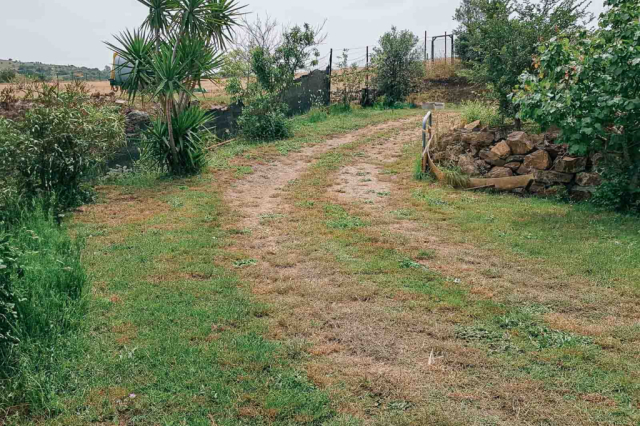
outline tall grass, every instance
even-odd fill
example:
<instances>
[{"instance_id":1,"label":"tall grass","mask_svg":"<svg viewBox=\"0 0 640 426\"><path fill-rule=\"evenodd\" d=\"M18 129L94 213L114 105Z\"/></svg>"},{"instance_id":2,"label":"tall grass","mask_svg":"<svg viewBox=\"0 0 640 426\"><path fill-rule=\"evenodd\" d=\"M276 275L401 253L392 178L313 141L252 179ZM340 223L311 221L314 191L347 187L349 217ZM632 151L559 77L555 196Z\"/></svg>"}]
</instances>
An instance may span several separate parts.
<instances>
[{"instance_id":1,"label":"tall grass","mask_svg":"<svg viewBox=\"0 0 640 426\"><path fill-rule=\"evenodd\" d=\"M425 62L425 71L426 69L425 78L428 80L445 80L455 78L458 70L462 69L462 62L458 59L453 60L449 57L446 61L444 58L439 58L432 61L431 59Z\"/></svg>"},{"instance_id":2,"label":"tall grass","mask_svg":"<svg viewBox=\"0 0 640 426\"><path fill-rule=\"evenodd\" d=\"M461 109L461 113L463 120L467 123L471 123L475 121L480 120L483 126L498 127L504 125L504 121L500 114L499 114L497 106L487 103L479 101L467 101L462 104Z\"/></svg>"},{"instance_id":3,"label":"tall grass","mask_svg":"<svg viewBox=\"0 0 640 426\"><path fill-rule=\"evenodd\" d=\"M4 226L4 231L17 256L16 262L19 266L9 276L9 289L18 317L8 319L13 335L18 341L8 345L0 346L0 424L4 413L9 414L17 409L41 414L55 410L57 397L72 383L72 372L65 366L81 351L82 341L79 333L87 308L84 296L88 278L80 262L80 242L71 239L64 228L58 225L52 214L41 207L42 203L34 209L23 212L10 227Z\"/></svg>"}]
</instances>

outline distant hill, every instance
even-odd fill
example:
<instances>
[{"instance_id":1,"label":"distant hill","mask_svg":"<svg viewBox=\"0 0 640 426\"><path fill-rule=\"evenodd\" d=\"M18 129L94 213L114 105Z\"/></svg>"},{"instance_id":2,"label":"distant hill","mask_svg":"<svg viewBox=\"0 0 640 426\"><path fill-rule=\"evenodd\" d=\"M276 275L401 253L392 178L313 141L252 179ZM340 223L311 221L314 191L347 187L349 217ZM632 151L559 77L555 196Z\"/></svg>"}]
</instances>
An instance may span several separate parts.
<instances>
[{"instance_id":1,"label":"distant hill","mask_svg":"<svg viewBox=\"0 0 640 426\"><path fill-rule=\"evenodd\" d=\"M58 65L46 64L39 62L23 62L11 59L0 59L0 71L7 70L14 70L17 74L47 80L54 80L67 81L76 79L89 80L109 80L110 70L107 66L103 71L97 68L78 67L71 65Z\"/></svg>"}]
</instances>

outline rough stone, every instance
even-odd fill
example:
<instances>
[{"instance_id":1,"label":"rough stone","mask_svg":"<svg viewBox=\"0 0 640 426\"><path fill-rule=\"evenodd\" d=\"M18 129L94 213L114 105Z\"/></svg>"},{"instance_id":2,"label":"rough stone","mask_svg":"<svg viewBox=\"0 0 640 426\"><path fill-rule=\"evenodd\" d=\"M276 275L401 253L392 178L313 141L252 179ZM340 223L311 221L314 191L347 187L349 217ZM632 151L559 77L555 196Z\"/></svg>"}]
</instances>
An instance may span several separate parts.
<instances>
[{"instance_id":1,"label":"rough stone","mask_svg":"<svg viewBox=\"0 0 640 426\"><path fill-rule=\"evenodd\" d=\"M584 201L588 200L593 197L593 196L597 188L592 187L588 187L574 186L569 192L571 199L578 201Z\"/></svg>"},{"instance_id":2,"label":"rough stone","mask_svg":"<svg viewBox=\"0 0 640 426\"><path fill-rule=\"evenodd\" d=\"M475 132L471 133L465 133L461 134L461 141L466 144L471 145L475 145L484 147L489 146L494 142L494 134L490 132Z\"/></svg>"},{"instance_id":3,"label":"rough stone","mask_svg":"<svg viewBox=\"0 0 640 426\"><path fill-rule=\"evenodd\" d=\"M545 143L545 144L539 146L539 149L543 149L548 152L552 159L556 160L555 159L560 156L564 156L568 149L568 145L564 144Z\"/></svg>"},{"instance_id":4,"label":"rough stone","mask_svg":"<svg viewBox=\"0 0 640 426\"><path fill-rule=\"evenodd\" d=\"M136 110L132 110L126 115L125 119L126 133L129 135L136 135L141 133L146 130L149 126L151 122L150 115L145 112Z\"/></svg>"},{"instance_id":5,"label":"rough stone","mask_svg":"<svg viewBox=\"0 0 640 426\"><path fill-rule=\"evenodd\" d=\"M503 167L494 167L487 175L488 178L500 178L509 177L513 176L513 172L511 169Z\"/></svg>"},{"instance_id":6,"label":"rough stone","mask_svg":"<svg viewBox=\"0 0 640 426\"><path fill-rule=\"evenodd\" d=\"M586 169L587 159L584 157L578 157L564 156L557 159L554 166L554 170L558 172L565 173L578 173L583 171Z\"/></svg>"},{"instance_id":7,"label":"rough stone","mask_svg":"<svg viewBox=\"0 0 640 426\"><path fill-rule=\"evenodd\" d=\"M481 159L476 159L475 162L476 166L478 170L481 175L485 175L491 168L491 165Z\"/></svg>"},{"instance_id":8,"label":"rough stone","mask_svg":"<svg viewBox=\"0 0 640 426\"><path fill-rule=\"evenodd\" d=\"M590 156L590 162L593 168L597 168L604 164L605 159L605 155L601 153L596 153Z\"/></svg>"},{"instance_id":9,"label":"rough stone","mask_svg":"<svg viewBox=\"0 0 640 426\"><path fill-rule=\"evenodd\" d=\"M601 185L602 179L600 175L596 173L591 173L583 172L576 175L576 181L577 185L584 187L596 187Z\"/></svg>"},{"instance_id":10,"label":"rough stone","mask_svg":"<svg viewBox=\"0 0 640 426\"><path fill-rule=\"evenodd\" d=\"M545 135L543 134L528 134L529 137L535 145L543 145L545 141Z\"/></svg>"},{"instance_id":11,"label":"rough stone","mask_svg":"<svg viewBox=\"0 0 640 426\"><path fill-rule=\"evenodd\" d=\"M551 167L552 163L551 159L549 155L546 151L537 151L527 156L526 155L524 162L520 168L519 167L518 173L523 175L529 173L533 170L546 170Z\"/></svg>"},{"instance_id":12,"label":"rough stone","mask_svg":"<svg viewBox=\"0 0 640 426\"><path fill-rule=\"evenodd\" d=\"M478 120L471 123L467 124L464 128L469 131L480 131L481 127L481 122L482 121Z\"/></svg>"},{"instance_id":13,"label":"rough stone","mask_svg":"<svg viewBox=\"0 0 640 426\"><path fill-rule=\"evenodd\" d=\"M495 145L490 151L497 155L499 159L505 159L510 156L511 152L511 149L508 144L504 141L503 141Z\"/></svg>"},{"instance_id":14,"label":"rough stone","mask_svg":"<svg viewBox=\"0 0 640 426\"><path fill-rule=\"evenodd\" d=\"M525 157L524 155L511 155L505 160L509 163L513 162L517 162L521 163L524 161Z\"/></svg>"},{"instance_id":15,"label":"rough stone","mask_svg":"<svg viewBox=\"0 0 640 426\"><path fill-rule=\"evenodd\" d=\"M508 168L515 172L522 166L522 164L518 162L512 162L505 164L504 168L505 167Z\"/></svg>"},{"instance_id":16,"label":"rough stone","mask_svg":"<svg viewBox=\"0 0 640 426\"><path fill-rule=\"evenodd\" d=\"M529 192L530 192L539 196L543 196L547 197L554 196L558 195L564 188L564 186L557 186L547 187L542 184L534 182L529 188Z\"/></svg>"},{"instance_id":17,"label":"rough stone","mask_svg":"<svg viewBox=\"0 0 640 426\"><path fill-rule=\"evenodd\" d=\"M479 171L476 165L475 159L472 155L468 154L464 154L459 157L458 164L462 172L468 175L478 175Z\"/></svg>"},{"instance_id":18,"label":"rough stone","mask_svg":"<svg viewBox=\"0 0 640 426\"><path fill-rule=\"evenodd\" d=\"M546 185L564 184L568 184L573 180L574 176L573 174L563 173L553 171L549 170L550 171L535 171L535 180Z\"/></svg>"},{"instance_id":19,"label":"rough stone","mask_svg":"<svg viewBox=\"0 0 640 426\"><path fill-rule=\"evenodd\" d=\"M528 154L535 149L535 144L527 133L523 132L512 132L507 138L507 142L511 149L513 154L518 155L524 155Z\"/></svg>"},{"instance_id":20,"label":"rough stone","mask_svg":"<svg viewBox=\"0 0 640 426\"><path fill-rule=\"evenodd\" d=\"M479 154L481 159L492 165L497 166L504 166L506 163L506 161L500 158L496 153L491 150L487 149L483 149Z\"/></svg>"}]
</instances>

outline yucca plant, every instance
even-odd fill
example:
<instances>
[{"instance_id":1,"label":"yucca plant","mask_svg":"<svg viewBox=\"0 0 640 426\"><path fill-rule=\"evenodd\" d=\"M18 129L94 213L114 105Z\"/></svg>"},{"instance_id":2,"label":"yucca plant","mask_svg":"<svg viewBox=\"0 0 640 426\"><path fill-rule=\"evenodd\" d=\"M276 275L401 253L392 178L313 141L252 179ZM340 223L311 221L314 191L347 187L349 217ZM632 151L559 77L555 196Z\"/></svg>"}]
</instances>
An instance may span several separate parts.
<instances>
[{"instance_id":1,"label":"yucca plant","mask_svg":"<svg viewBox=\"0 0 640 426\"><path fill-rule=\"evenodd\" d=\"M194 89L201 85L202 80L212 80L223 63L222 54L232 36L243 6L239 6L236 0L137 0L150 10L140 29L132 31L127 30L115 37L117 44L105 43L123 59L120 70L127 78L122 87L132 100L143 91L152 93L154 98L162 106L163 114L149 135L150 143L155 143L159 151L164 151L164 155L154 155L153 158L162 159L162 165L174 174L197 171L191 166L202 163L193 159L202 157L202 145L198 143L185 143L186 140L199 140L204 118L196 120L197 116L190 108ZM198 123L198 128L189 128L189 138L180 140L175 137L185 130L173 127L187 123ZM159 131L164 126L167 131Z\"/></svg>"}]
</instances>

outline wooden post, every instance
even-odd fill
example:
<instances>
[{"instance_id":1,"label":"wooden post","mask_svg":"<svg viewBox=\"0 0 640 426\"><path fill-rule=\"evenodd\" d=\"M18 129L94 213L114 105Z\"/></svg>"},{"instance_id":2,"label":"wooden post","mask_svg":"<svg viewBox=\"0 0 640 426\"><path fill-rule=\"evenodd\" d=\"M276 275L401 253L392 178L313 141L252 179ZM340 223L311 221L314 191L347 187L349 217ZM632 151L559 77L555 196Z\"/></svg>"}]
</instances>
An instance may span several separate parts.
<instances>
[{"instance_id":1,"label":"wooden post","mask_svg":"<svg viewBox=\"0 0 640 426\"><path fill-rule=\"evenodd\" d=\"M329 66L329 76L331 76L332 72L332 65L333 49L330 49L330 53Z\"/></svg>"},{"instance_id":2,"label":"wooden post","mask_svg":"<svg viewBox=\"0 0 640 426\"><path fill-rule=\"evenodd\" d=\"M369 46L367 46L366 49L366 88L368 91L369 85Z\"/></svg>"}]
</instances>

